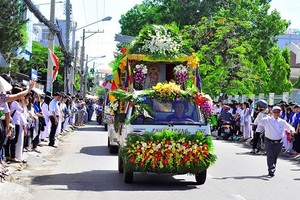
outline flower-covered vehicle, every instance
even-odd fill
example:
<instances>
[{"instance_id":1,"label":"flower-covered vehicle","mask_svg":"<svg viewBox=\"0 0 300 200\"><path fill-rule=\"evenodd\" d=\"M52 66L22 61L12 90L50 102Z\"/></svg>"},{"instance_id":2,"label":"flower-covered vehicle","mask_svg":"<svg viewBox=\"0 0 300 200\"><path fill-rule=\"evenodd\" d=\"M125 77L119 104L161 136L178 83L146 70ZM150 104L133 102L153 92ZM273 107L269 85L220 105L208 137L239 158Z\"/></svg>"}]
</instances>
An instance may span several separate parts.
<instances>
[{"instance_id":1,"label":"flower-covered vehicle","mask_svg":"<svg viewBox=\"0 0 300 200\"><path fill-rule=\"evenodd\" d=\"M212 111L211 103L209 97L202 94L194 90L182 91L179 86L173 83L159 83L150 90L146 90L129 93L123 90L118 90L112 93L121 102L127 102L126 114L125 121L120 128L118 166L119 172L124 174L124 181L127 183L133 182L133 172L148 172L177 174L188 173L195 174L196 180L198 184L204 184L206 177L206 170L211 164L215 162L216 157L213 153L213 148L210 130L207 120Z\"/></svg>"},{"instance_id":2,"label":"flower-covered vehicle","mask_svg":"<svg viewBox=\"0 0 300 200\"><path fill-rule=\"evenodd\" d=\"M112 97L110 107L114 120L113 124L109 129L109 136L114 138L119 143L118 156L118 171L123 174L124 182L131 183L135 172L146 172L180 174L188 173L195 175L198 184L205 184L207 168L216 161L216 156L213 152L213 145L208 122L212 113L212 103L210 97L202 93L200 77L198 71L198 61L197 56L183 52L187 49L180 42L180 37L167 28L159 26L151 26L149 30L145 29L135 41L124 56L118 60L112 84L118 86L109 93Z\"/></svg>"}]
</instances>

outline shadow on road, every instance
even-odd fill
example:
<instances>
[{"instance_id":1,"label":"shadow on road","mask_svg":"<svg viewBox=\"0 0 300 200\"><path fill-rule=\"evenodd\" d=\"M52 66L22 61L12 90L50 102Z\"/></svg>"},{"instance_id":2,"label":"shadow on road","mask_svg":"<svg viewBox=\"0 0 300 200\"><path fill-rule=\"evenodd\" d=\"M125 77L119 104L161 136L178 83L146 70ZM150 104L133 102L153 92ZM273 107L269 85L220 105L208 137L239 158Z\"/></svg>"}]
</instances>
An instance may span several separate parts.
<instances>
[{"instance_id":1,"label":"shadow on road","mask_svg":"<svg viewBox=\"0 0 300 200\"><path fill-rule=\"evenodd\" d=\"M89 131L87 132L92 132L96 131L101 132L105 131L104 128L104 126L98 125L85 125L87 126L82 126L77 128L76 131L81 132L85 132Z\"/></svg>"},{"instance_id":2,"label":"shadow on road","mask_svg":"<svg viewBox=\"0 0 300 200\"><path fill-rule=\"evenodd\" d=\"M85 147L81 148L80 153L81 153L94 156L110 156L115 155L110 153L109 154L109 150L107 146L88 146L90 147Z\"/></svg>"},{"instance_id":3,"label":"shadow on road","mask_svg":"<svg viewBox=\"0 0 300 200\"><path fill-rule=\"evenodd\" d=\"M181 190L185 190L196 189L196 182L192 182L184 181L180 179L176 179L170 175L162 174L154 174L134 173L134 179L132 184L125 184L123 181L123 174L119 174L117 171L109 170L93 170L89 171L80 173L67 173L48 175L34 177L32 181L32 185L43 185L48 187L52 189L51 185L57 190L66 190L65 188L67 185L67 190L90 191L132 191L140 190L151 191L158 191Z\"/></svg>"},{"instance_id":4,"label":"shadow on road","mask_svg":"<svg viewBox=\"0 0 300 200\"><path fill-rule=\"evenodd\" d=\"M265 181L269 181L270 177L269 179L267 175L261 175L259 176L243 176L229 177L213 178L214 179L219 180L234 179L238 180L251 179L256 179Z\"/></svg>"}]
</instances>

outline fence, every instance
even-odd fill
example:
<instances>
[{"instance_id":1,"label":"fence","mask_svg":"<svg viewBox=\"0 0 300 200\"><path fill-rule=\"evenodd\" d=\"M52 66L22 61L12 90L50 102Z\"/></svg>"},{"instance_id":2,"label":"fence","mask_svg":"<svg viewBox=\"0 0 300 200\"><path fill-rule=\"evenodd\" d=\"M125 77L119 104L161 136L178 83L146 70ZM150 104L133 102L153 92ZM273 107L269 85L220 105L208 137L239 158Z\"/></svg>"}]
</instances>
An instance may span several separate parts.
<instances>
[{"instance_id":1,"label":"fence","mask_svg":"<svg viewBox=\"0 0 300 200\"><path fill-rule=\"evenodd\" d=\"M225 102L223 103L231 103L233 100L241 103L247 101L248 99L252 99L255 103L258 99L263 99L267 101L270 105L273 105L278 103L281 101L287 102L287 103L291 102L295 103L300 104L300 90L295 89L290 92L283 92L283 94L281 95L276 95L273 93L269 93L268 95L260 94L257 96L248 97L245 95L234 95L236 96L229 95L227 99L223 101ZM215 99L216 101L218 100L216 99Z\"/></svg>"}]
</instances>

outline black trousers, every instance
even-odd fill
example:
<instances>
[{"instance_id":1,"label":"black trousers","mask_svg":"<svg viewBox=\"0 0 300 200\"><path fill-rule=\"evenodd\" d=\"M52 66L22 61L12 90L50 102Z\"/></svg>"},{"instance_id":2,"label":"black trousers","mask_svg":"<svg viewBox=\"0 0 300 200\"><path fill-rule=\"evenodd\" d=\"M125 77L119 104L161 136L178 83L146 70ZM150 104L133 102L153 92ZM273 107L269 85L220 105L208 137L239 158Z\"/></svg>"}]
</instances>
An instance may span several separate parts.
<instances>
[{"instance_id":1,"label":"black trousers","mask_svg":"<svg viewBox=\"0 0 300 200\"><path fill-rule=\"evenodd\" d=\"M7 140L7 143L5 147L5 157L10 157L11 159L15 159L16 153L16 144L17 144L20 133L19 134L20 130L20 125L17 125L16 123L15 128L16 134L14 139L12 140Z\"/></svg>"},{"instance_id":2,"label":"black trousers","mask_svg":"<svg viewBox=\"0 0 300 200\"><path fill-rule=\"evenodd\" d=\"M267 138L265 138L265 148L267 155L267 159L268 171L274 173L276 169L277 160L281 151L283 143L281 142L276 142L276 143Z\"/></svg>"},{"instance_id":3,"label":"black trousers","mask_svg":"<svg viewBox=\"0 0 300 200\"><path fill-rule=\"evenodd\" d=\"M51 122L51 128L49 138L49 146L54 146L55 142L55 138L56 130L58 125L56 123L55 125L55 120L53 116L50 116L49 118Z\"/></svg>"},{"instance_id":4,"label":"black trousers","mask_svg":"<svg viewBox=\"0 0 300 200\"><path fill-rule=\"evenodd\" d=\"M2 120L3 128L3 130L0 130L0 150L2 150L6 137L6 133L5 128L6 130L6 121L4 120Z\"/></svg>"},{"instance_id":5,"label":"black trousers","mask_svg":"<svg viewBox=\"0 0 300 200\"><path fill-rule=\"evenodd\" d=\"M256 149L257 149L257 145L260 139L260 137L261 133L259 132L255 132L254 134L253 143L253 147L251 148Z\"/></svg>"}]
</instances>

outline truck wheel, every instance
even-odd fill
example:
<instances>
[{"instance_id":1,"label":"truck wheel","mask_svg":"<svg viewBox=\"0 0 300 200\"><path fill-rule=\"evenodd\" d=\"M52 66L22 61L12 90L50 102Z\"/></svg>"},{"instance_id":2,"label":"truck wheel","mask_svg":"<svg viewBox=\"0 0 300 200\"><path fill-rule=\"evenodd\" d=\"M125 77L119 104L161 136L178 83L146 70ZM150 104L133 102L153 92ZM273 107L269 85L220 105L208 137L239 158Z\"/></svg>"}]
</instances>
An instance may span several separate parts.
<instances>
[{"instance_id":1,"label":"truck wheel","mask_svg":"<svg viewBox=\"0 0 300 200\"><path fill-rule=\"evenodd\" d=\"M118 159L118 169L119 173L123 173L124 172L123 165L123 161L121 155L120 157L120 153L119 152Z\"/></svg>"},{"instance_id":2,"label":"truck wheel","mask_svg":"<svg viewBox=\"0 0 300 200\"><path fill-rule=\"evenodd\" d=\"M114 154L118 152L118 146L114 146L110 145L109 148L109 153L113 153Z\"/></svg>"},{"instance_id":3,"label":"truck wheel","mask_svg":"<svg viewBox=\"0 0 300 200\"><path fill-rule=\"evenodd\" d=\"M201 172L196 174L195 177L197 184L202 185L206 182L207 170L205 170Z\"/></svg>"},{"instance_id":4,"label":"truck wheel","mask_svg":"<svg viewBox=\"0 0 300 200\"><path fill-rule=\"evenodd\" d=\"M123 179L125 183L132 183L133 181L133 172L124 172L123 175Z\"/></svg>"},{"instance_id":5,"label":"truck wheel","mask_svg":"<svg viewBox=\"0 0 300 200\"><path fill-rule=\"evenodd\" d=\"M110 138L108 136L108 145L107 145L109 149L110 145Z\"/></svg>"},{"instance_id":6,"label":"truck wheel","mask_svg":"<svg viewBox=\"0 0 300 200\"><path fill-rule=\"evenodd\" d=\"M108 125L106 124L104 124L104 130L107 131L108 131Z\"/></svg>"}]
</instances>

